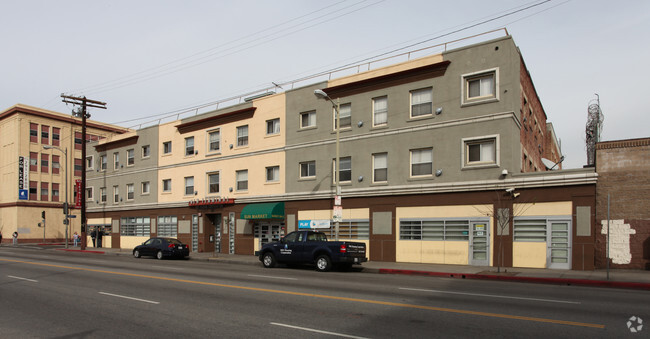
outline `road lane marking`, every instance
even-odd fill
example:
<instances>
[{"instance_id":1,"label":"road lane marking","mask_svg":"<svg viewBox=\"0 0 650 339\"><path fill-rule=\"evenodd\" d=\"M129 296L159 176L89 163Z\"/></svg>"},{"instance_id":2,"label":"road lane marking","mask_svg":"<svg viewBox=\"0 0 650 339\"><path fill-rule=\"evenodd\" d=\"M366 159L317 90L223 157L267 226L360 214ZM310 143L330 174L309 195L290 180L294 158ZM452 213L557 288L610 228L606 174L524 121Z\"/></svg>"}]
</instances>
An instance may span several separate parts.
<instances>
[{"instance_id":1,"label":"road lane marking","mask_svg":"<svg viewBox=\"0 0 650 339\"><path fill-rule=\"evenodd\" d=\"M249 275L248 276L252 277L256 277L267 278L274 279L291 280L298 280L297 278L281 277L272 276L258 275Z\"/></svg>"},{"instance_id":2,"label":"road lane marking","mask_svg":"<svg viewBox=\"0 0 650 339\"><path fill-rule=\"evenodd\" d=\"M138 301L154 304L160 304L160 302L153 301L142 299L131 297L120 295L103 292L98 292L99 294L116 297L121 298Z\"/></svg>"},{"instance_id":3,"label":"road lane marking","mask_svg":"<svg viewBox=\"0 0 650 339\"><path fill-rule=\"evenodd\" d=\"M339 333L320 330L313 329L304 327L301 327L285 324L271 322L270 324L273 325L291 328L306 331L335 336L348 338L365 339L366 339L366 337L362 337L343 334Z\"/></svg>"},{"instance_id":4,"label":"road lane marking","mask_svg":"<svg viewBox=\"0 0 650 339\"><path fill-rule=\"evenodd\" d=\"M182 268L174 267L161 266L157 265L153 265L150 267L159 268L160 268L172 270L183 270Z\"/></svg>"},{"instance_id":5,"label":"road lane marking","mask_svg":"<svg viewBox=\"0 0 650 339\"><path fill-rule=\"evenodd\" d=\"M512 315L486 312L446 308L431 306L390 302L374 300L332 296L309 293L277 290L206 282L196 281L174 278L150 276L140 274L110 271L59 265L7 259L0 259L0 261L20 263L39 266L60 268L83 271L151 279L167 281L187 283L208 286L212 286L244 290L308 297L333 300L347 301L379 305L435 311L441 312L497 318L555 324L604 329L606 325L600 324L586 323L562 320Z\"/></svg>"},{"instance_id":6,"label":"road lane marking","mask_svg":"<svg viewBox=\"0 0 650 339\"><path fill-rule=\"evenodd\" d=\"M39 282L36 280L25 278L13 276L8 275L10 276L7 276L7 277L15 279L27 281L32 282Z\"/></svg>"},{"instance_id":7,"label":"road lane marking","mask_svg":"<svg viewBox=\"0 0 650 339\"><path fill-rule=\"evenodd\" d=\"M512 299L547 302L561 303L574 304L581 304L581 302L577 302L569 301L548 299L528 298L524 297L504 296L500 295L480 294L462 292L458 292L435 290L426 289L406 288L399 288L397 289L404 290L427 292L446 294L452 294L474 296L499 298Z\"/></svg>"}]
</instances>

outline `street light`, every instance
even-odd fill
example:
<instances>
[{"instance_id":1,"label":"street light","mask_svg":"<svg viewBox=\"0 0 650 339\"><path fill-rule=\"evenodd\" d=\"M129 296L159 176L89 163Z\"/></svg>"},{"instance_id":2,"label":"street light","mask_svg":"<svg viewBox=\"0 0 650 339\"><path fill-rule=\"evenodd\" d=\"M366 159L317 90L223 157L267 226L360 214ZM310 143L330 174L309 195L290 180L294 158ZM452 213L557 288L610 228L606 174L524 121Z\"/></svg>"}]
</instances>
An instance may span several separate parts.
<instances>
[{"instance_id":1,"label":"street light","mask_svg":"<svg viewBox=\"0 0 650 339\"><path fill-rule=\"evenodd\" d=\"M336 147L335 170L335 175L336 197L341 195L340 181L339 177L340 149L339 145L340 143L340 101L337 97L336 103L331 99L327 93L322 90L318 89L314 91L315 96L320 99L324 99L329 101L334 109L336 114ZM339 239L339 218L335 216L335 240L338 241Z\"/></svg>"},{"instance_id":2,"label":"street light","mask_svg":"<svg viewBox=\"0 0 650 339\"><path fill-rule=\"evenodd\" d=\"M66 187L65 196L65 203L64 207L65 221L65 248L68 249L68 240L69 236L68 232L69 224L69 219L68 215L69 213L68 194L69 196L68 187L68 174L69 176L68 170L67 147L64 150L59 147L55 146L44 145L43 148L47 150L54 149L58 150L64 154L65 164L65 189Z\"/></svg>"}]
</instances>

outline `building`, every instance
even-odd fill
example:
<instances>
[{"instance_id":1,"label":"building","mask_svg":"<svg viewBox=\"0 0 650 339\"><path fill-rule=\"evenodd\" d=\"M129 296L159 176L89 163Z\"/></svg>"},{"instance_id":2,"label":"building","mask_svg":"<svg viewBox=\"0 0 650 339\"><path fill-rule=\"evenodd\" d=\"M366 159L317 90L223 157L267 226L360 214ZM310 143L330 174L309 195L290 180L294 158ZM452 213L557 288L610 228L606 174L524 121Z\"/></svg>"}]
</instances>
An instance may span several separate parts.
<instances>
[{"instance_id":1,"label":"building","mask_svg":"<svg viewBox=\"0 0 650 339\"><path fill-rule=\"evenodd\" d=\"M112 247L130 248L152 235L174 236L192 245L192 251L251 254L262 244L302 227L318 228L334 237L367 242L370 260L500 266L593 269L596 175L593 169L549 171L549 167L561 168L561 151L520 52L510 35L418 58L287 90L251 97L236 105L97 141L88 154L96 169L88 173L87 189L97 193L88 204L89 224L109 229ZM341 208L336 200L335 163L336 144L340 145L339 177ZM323 90L332 101L316 98L314 90ZM340 216L338 228L332 219Z\"/></svg>"},{"instance_id":2,"label":"building","mask_svg":"<svg viewBox=\"0 0 650 339\"><path fill-rule=\"evenodd\" d=\"M607 265L607 246L609 238L609 248L610 268L639 269L650 270L650 138L635 139L621 140L600 142L596 144L596 169L599 178L597 187L596 262L596 267L604 269ZM609 223L609 237L607 231Z\"/></svg>"},{"instance_id":3,"label":"building","mask_svg":"<svg viewBox=\"0 0 650 339\"><path fill-rule=\"evenodd\" d=\"M25 105L19 104L0 112L0 158L3 162L0 171L2 182L0 190L0 231L3 235L3 242L11 242L11 234L18 232L18 242L48 241L46 242L65 240L66 230L64 223L63 204L67 197L72 207L69 213L73 216L68 232L70 239L75 231L80 233L79 210L73 209L76 195L73 189L75 181L81 179L82 163L81 151L83 146L81 120L72 116ZM87 141L101 139L115 134L124 133L127 129L94 121L87 121ZM66 190L66 178L69 185Z\"/></svg>"}]
</instances>

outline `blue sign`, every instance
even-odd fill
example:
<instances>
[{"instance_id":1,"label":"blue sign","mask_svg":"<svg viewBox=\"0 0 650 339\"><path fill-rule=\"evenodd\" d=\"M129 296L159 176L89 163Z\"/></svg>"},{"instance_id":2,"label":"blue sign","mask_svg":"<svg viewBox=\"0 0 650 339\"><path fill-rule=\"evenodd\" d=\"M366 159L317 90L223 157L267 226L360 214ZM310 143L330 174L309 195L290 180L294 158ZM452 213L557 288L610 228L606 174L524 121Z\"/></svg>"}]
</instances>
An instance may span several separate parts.
<instances>
[{"instance_id":1,"label":"blue sign","mask_svg":"<svg viewBox=\"0 0 650 339\"><path fill-rule=\"evenodd\" d=\"M28 200L28 190L26 189L19 189L19 200Z\"/></svg>"},{"instance_id":2,"label":"blue sign","mask_svg":"<svg viewBox=\"0 0 650 339\"><path fill-rule=\"evenodd\" d=\"M311 220L299 220L299 229L303 229L305 228L309 229L310 228L310 224Z\"/></svg>"}]
</instances>

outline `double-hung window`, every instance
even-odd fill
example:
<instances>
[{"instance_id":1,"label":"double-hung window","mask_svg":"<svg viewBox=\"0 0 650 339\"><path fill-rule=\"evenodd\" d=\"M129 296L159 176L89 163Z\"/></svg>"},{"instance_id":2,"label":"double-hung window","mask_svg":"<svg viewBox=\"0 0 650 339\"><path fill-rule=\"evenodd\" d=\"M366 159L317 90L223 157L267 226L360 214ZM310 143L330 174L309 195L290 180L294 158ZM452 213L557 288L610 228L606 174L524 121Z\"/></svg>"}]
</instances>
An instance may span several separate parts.
<instances>
[{"instance_id":1,"label":"double-hung window","mask_svg":"<svg viewBox=\"0 0 650 339\"><path fill-rule=\"evenodd\" d=\"M163 179L162 183L163 187L163 192L171 192L172 188L172 183L171 179Z\"/></svg>"},{"instance_id":2,"label":"double-hung window","mask_svg":"<svg viewBox=\"0 0 650 339\"><path fill-rule=\"evenodd\" d=\"M186 177L184 178L185 182L185 195L193 195L194 193L194 177L192 176L188 177Z\"/></svg>"},{"instance_id":3,"label":"double-hung window","mask_svg":"<svg viewBox=\"0 0 650 339\"><path fill-rule=\"evenodd\" d=\"M211 194L219 193L220 191L220 181L219 172L215 172L213 173L209 173L208 176L208 192Z\"/></svg>"},{"instance_id":4,"label":"double-hung window","mask_svg":"<svg viewBox=\"0 0 650 339\"><path fill-rule=\"evenodd\" d=\"M267 129L266 134L268 135L272 135L279 134L280 132L280 120L281 119L277 118L275 119L267 120L266 123Z\"/></svg>"},{"instance_id":5,"label":"double-hung window","mask_svg":"<svg viewBox=\"0 0 650 339\"><path fill-rule=\"evenodd\" d=\"M105 171L107 168L107 155L101 155L100 158L100 170Z\"/></svg>"},{"instance_id":6,"label":"double-hung window","mask_svg":"<svg viewBox=\"0 0 650 339\"><path fill-rule=\"evenodd\" d=\"M279 180L279 166L272 166L270 167L266 167L266 181L269 182L278 182Z\"/></svg>"},{"instance_id":7,"label":"double-hung window","mask_svg":"<svg viewBox=\"0 0 650 339\"><path fill-rule=\"evenodd\" d=\"M236 171L236 183L237 191L247 191L248 189L248 170L238 170L240 171Z\"/></svg>"},{"instance_id":8,"label":"double-hung window","mask_svg":"<svg viewBox=\"0 0 650 339\"><path fill-rule=\"evenodd\" d=\"M345 104L341 104L338 109L339 109L339 119L340 121L341 129L350 128L351 128L351 105L352 104L349 103ZM334 121L333 125L335 126L334 130L336 130L337 126L336 112L336 108L334 108L334 116L333 114Z\"/></svg>"},{"instance_id":9,"label":"double-hung window","mask_svg":"<svg viewBox=\"0 0 650 339\"><path fill-rule=\"evenodd\" d=\"M142 147L142 158L146 158L150 157L151 150L150 145L145 145L143 146Z\"/></svg>"},{"instance_id":10,"label":"double-hung window","mask_svg":"<svg viewBox=\"0 0 650 339\"><path fill-rule=\"evenodd\" d=\"M107 194L106 187L101 187L100 190L100 200L102 203L106 203L107 201Z\"/></svg>"},{"instance_id":11,"label":"double-hung window","mask_svg":"<svg viewBox=\"0 0 650 339\"><path fill-rule=\"evenodd\" d=\"M208 132L208 139L209 144L208 146L209 152L216 152L220 150L220 131L219 129Z\"/></svg>"},{"instance_id":12,"label":"double-hung window","mask_svg":"<svg viewBox=\"0 0 650 339\"><path fill-rule=\"evenodd\" d=\"M185 138L185 156L189 156L194 155L195 151L194 150L194 137L187 137L189 138Z\"/></svg>"},{"instance_id":13,"label":"double-hung window","mask_svg":"<svg viewBox=\"0 0 650 339\"><path fill-rule=\"evenodd\" d=\"M377 154L373 154L372 158L373 160L373 182L377 183L378 182L387 182L387 153L379 153Z\"/></svg>"},{"instance_id":14,"label":"double-hung window","mask_svg":"<svg viewBox=\"0 0 650 339\"><path fill-rule=\"evenodd\" d=\"M114 202L115 204L119 203L119 186L113 186L114 198Z\"/></svg>"},{"instance_id":15,"label":"double-hung window","mask_svg":"<svg viewBox=\"0 0 650 339\"><path fill-rule=\"evenodd\" d=\"M166 141L168 142L163 142L163 154L171 154L172 152L172 142L170 141Z\"/></svg>"},{"instance_id":16,"label":"double-hung window","mask_svg":"<svg viewBox=\"0 0 650 339\"><path fill-rule=\"evenodd\" d=\"M127 189L127 200L133 200L134 198L134 184L132 183L126 185Z\"/></svg>"},{"instance_id":17,"label":"double-hung window","mask_svg":"<svg viewBox=\"0 0 650 339\"><path fill-rule=\"evenodd\" d=\"M127 151L127 166L133 166L134 164L135 156L134 149L130 149L128 150Z\"/></svg>"},{"instance_id":18,"label":"double-hung window","mask_svg":"<svg viewBox=\"0 0 650 339\"><path fill-rule=\"evenodd\" d=\"M120 164L120 160L119 153L117 152L113 154L114 156L114 168L115 170L119 169Z\"/></svg>"},{"instance_id":19,"label":"double-hung window","mask_svg":"<svg viewBox=\"0 0 650 339\"><path fill-rule=\"evenodd\" d=\"M351 157L343 157L339 159L339 183L344 182L351 182ZM336 159L334 159L333 164L335 170L336 163Z\"/></svg>"},{"instance_id":20,"label":"double-hung window","mask_svg":"<svg viewBox=\"0 0 650 339\"><path fill-rule=\"evenodd\" d=\"M385 126L387 123L388 112L387 101L387 96L375 98L372 100L373 118L373 126Z\"/></svg>"},{"instance_id":21,"label":"double-hung window","mask_svg":"<svg viewBox=\"0 0 650 339\"><path fill-rule=\"evenodd\" d=\"M301 162L300 165L300 177L301 179L310 178L314 178L316 175L316 166L315 161L309 161L305 162Z\"/></svg>"},{"instance_id":22,"label":"double-hung window","mask_svg":"<svg viewBox=\"0 0 650 339\"><path fill-rule=\"evenodd\" d=\"M411 91L411 118L432 115L432 88L425 88Z\"/></svg>"},{"instance_id":23,"label":"double-hung window","mask_svg":"<svg viewBox=\"0 0 650 339\"><path fill-rule=\"evenodd\" d=\"M141 183L141 193L142 195L146 195L150 193L150 182L148 181L146 181Z\"/></svg>"},{"instance_id":24,"label":"double-hung window","mask_svg":"<svg viewBox=\"0 0 650 339\"><path fill-rule=\"evenodd\" d=\"M243 125L245 126L241 126L237 127L237 146L247 146L248 144L248 125Z\"/></svg>"},{"instance_id":25,"label":"double-hung window","mask_svg":"<svg viewBox=\"0 0 650 339\"><path fill-rule=\"evenodd\" d=\"M432 163L432 148L425 148L423 149L411 150L410 154L411 156L411 177L426 176L432 175L433 164Z\"/></svg>"},{"instance_id":26,"label":"double-hung window","mask_svg":"<svg viewBox=\"0 0 650 339\"><path fill-rule=\"evenodd\" d=\"M315 127L316 125L316 111L310 111L306 112L300 113L300 129L304 128Z\"/></svg>"}]
</instances>

